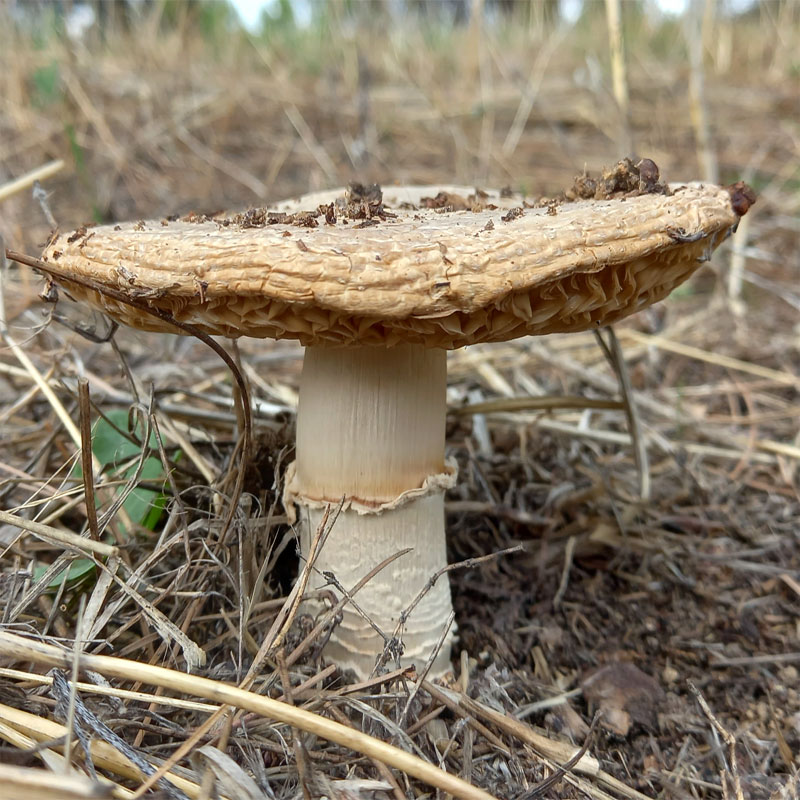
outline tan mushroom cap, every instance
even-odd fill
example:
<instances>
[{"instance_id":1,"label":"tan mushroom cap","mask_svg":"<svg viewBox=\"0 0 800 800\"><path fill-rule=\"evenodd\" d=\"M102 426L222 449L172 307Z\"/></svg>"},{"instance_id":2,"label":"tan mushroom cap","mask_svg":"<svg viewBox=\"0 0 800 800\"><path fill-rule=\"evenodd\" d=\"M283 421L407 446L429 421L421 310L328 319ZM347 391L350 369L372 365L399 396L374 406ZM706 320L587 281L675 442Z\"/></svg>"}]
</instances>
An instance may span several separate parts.
<instances>
[{"instance_id":1,"label":"tan mushroom cap","mask_svg":"<svg viewBox=\"0 0 800 800\"><path fill-rule=\"evenodd\" d=\"M297 339L305 345L327 343L388 345L405 342L448 348L533 334L574 331L611 323L660 299L688 277L729 233L739 219L726 188L692 184L672 187L673 193L565 203L554 208L524 208L522 215L503 220L508 209L521 207L521 198L501 198L494 192L483 202L497 205L497 209L445 211L417 207L422 196L435 196L441 187L384 188L384 205L396 215L366 227L339 219L331 226L321 216L315 228L280 223L247 229L235 224L153 221L98 227L55 238L42 256L59 270L126 293L210 334ZM70 281L63 281L71 295L101 309L120 322L142 329L175 332L168 323ZM310 211L342 194L342 190L303 197L279 209ZM472 189L447 187L465 197Z\"/></svg>"}]
</instances>

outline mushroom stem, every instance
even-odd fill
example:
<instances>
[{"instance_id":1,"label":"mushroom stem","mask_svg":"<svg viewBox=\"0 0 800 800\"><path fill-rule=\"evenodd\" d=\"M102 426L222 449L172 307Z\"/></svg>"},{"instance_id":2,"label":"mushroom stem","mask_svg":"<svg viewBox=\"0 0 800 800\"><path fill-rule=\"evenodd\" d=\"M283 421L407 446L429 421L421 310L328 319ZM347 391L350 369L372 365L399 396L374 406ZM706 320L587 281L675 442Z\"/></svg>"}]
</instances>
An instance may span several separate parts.
<instances>
[{"instance_id":1,"label":"mushroom stem","mask_svg":"<svg viewBox=\"0 0 800 800\"><path fill-rule=\"evenodd\" d=\"M343 616L324 653L343 667L368 676L394 631L402 611L407 608L436 572L446 565L444 518L444 490L454 482L454 469L445 465L444 452L446 407L446 353L442 350L429 350L417 345L400 345L390 348L361 347L341 348L316 346L307 348L301 380L297 427L297 457L288 487L288 495L299 507L302 550L304 557L327 505L336 505L344 498L344 506L316 560L310 589L327 586L323 572L330 571L347 591L379 563L406 548L414 548L374 576L355 597L356 604L385 635L386 640L348 603ZM441 636L443 621L448 619L451 603L448 581L443 575L427 592L410 615L401 636L405 648L401 663L423 666ZM434 672L440 674L449 668L450 635L434 662Z\"/></svg>"}]
</instances>

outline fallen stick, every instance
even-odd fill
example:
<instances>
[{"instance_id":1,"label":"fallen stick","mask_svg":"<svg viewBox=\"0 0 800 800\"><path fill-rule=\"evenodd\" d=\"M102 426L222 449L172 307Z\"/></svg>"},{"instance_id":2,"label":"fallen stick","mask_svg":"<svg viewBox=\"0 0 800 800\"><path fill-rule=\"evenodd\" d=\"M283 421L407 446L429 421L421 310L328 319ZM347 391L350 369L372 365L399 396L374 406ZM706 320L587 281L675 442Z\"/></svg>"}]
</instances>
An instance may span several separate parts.
<instances>
[{"instance_id":1,"label":"fallen stick","mask_svg":"<svg viewBox=\"0 0 800 800\"><path fill-rule=\"evenodd\" d=\"M63 168L64 164L63 160L58 159L38 167L19 177L0 186L0 202L13 195L24 190L38 180L40 181L52 176Z\"/></svg>"}]
</instances>

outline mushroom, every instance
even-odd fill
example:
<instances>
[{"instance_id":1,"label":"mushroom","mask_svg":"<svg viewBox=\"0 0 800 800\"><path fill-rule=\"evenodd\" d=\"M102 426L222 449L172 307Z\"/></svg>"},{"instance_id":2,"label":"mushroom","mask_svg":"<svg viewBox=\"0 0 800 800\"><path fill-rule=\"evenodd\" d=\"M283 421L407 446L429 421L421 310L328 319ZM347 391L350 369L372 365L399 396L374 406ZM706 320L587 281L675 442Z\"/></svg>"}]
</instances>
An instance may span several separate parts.
<instances>
[{"instance_id":1,"label":"mushroom","mask_svg":"<svg viewBox=\"0 0 800 800\"><path fill-rule=\"evenodd\" d=\"M310 589L329 586L328 573L348 592L374 567L399 552L407 551L375 574L346 607L325 652L343 667L367 675L402 620L400 662L421 665L431 657L433 675L448 670L453 632L444 630L452 607L446 575L430 586L430 579L446 566L444 493L456 480L456 467L445 458L446 352L472 343L502 341L525 335L585 330L612 323L661 299L691 274L729 234L754 198L739 185L730 189L697 184L668 187L651 182L646 191L613 191L609 197L533 207L520 198L453 187L440 192L427 187L353 189L307 196L272 211L256 210L229 219L200 217L97 227L57 236L43 253L72 297L98 307L121 323L149 330L175 332L168 322L70 280L69 275L121 291L209 334L296 339L306 347L297 415L297 453L286 479L286 505L297 508L303 555L329 506L342 506L316 562ZM402 613L422 593L422 598L407 617Z\"/></svg>"}]
</instances>

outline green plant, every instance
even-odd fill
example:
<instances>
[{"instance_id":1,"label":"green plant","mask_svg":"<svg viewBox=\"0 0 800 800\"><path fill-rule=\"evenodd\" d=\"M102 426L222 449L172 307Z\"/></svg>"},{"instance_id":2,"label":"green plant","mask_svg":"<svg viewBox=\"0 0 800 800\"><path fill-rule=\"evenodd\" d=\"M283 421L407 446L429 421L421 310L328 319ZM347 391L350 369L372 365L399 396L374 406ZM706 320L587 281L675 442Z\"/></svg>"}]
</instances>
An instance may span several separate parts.
<instances>
[{"instance_id":1,"label":"green plant","mask_svg":"<svg viewBox=\"0 0 800 800\"><path fill-rule=\"evenodd\" d=\"M105 469L108 476L128 483L137 474L143 446L137 441L143 434L139 420L130 429L128 412L122 409L113 409L96 423L92 438L92 450L95 457ZM132 522L149 530L154 530L162 514L166 499L164 493L137 485L128 494L122 507ZM160 459L154 456L147 456L142 464L137 483L157 483L164 481L164 470ZM155 434L151 432L148 447L154 450L157 446ZM130 437L125 435L126 430L130 430Z\"/></svg>"},{"instance_id":2,"label":"green plant","mask_svg":"<svg viewBox=\"0 0 800 800\"><path fill-rule=\"evenodd\" d=\"M52 105L61 98L61 84L59 63L54 59L45 65L34 70L31 77L32 88L31 101L35 107L42 108Z\"/></svg>"},{"instance_id":3,"label":"green plant","mask_svg":"<svg viewBox=\"0 0 800 800\"><path fill-rule=\"evenodd\" d=\"M122 509L133 524L152 531L157 525L163 513L166 497L163 493L140 485L146 483L164 483L164 472L162 461L154 456L146 456L139 471L139 465L142 454L141 427L139 420L130 428L128 411L114 408L97 421L92 434L92 451L95 458L102 466L108 477L120 483L115 491L120 492L135 476L138 484L130 490L122 505ZM78 558L70 563L69 568L52 578L47 587L48 591L56 591L65 580L66 588L72 590L77 589L93 577L96 570L95 562L86 558ZM33 571L34 580L40 580L49 566L40 564ZM72 475L77 478L83 477L79 462L73 470ZM157 446L155 435L151 431L148 447L153 449ZM120 523L128 535L133 535L133 531L125 530L125 523Z\"/></svg>"}]
</instances>

